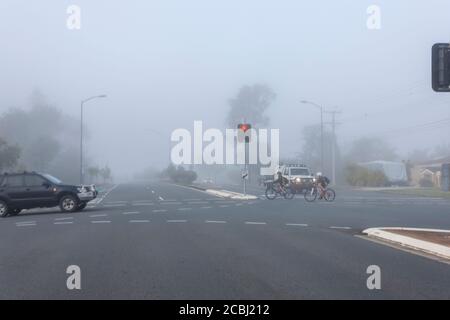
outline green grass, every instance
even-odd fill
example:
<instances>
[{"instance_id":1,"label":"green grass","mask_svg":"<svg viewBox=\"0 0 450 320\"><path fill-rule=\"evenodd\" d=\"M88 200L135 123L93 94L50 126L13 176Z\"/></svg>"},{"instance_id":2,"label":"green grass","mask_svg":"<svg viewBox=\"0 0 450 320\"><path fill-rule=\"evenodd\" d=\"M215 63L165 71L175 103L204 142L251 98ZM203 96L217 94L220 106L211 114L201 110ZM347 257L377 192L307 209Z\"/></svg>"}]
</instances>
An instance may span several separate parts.
<instances>
[{"instance_id":1,"label":"green grass","mask_svg":"<svg viewBox=\"0 0 450 320\"><path fill-rule=\"evenodd\" d=\"M395 189L383 191L384 192L385 192L404 195L419 196L426 197L435 197L446 198L450 199L450 192L444 192L439 189L433 188L415 188L413 189Z\"/></svg>"}]
</instances>

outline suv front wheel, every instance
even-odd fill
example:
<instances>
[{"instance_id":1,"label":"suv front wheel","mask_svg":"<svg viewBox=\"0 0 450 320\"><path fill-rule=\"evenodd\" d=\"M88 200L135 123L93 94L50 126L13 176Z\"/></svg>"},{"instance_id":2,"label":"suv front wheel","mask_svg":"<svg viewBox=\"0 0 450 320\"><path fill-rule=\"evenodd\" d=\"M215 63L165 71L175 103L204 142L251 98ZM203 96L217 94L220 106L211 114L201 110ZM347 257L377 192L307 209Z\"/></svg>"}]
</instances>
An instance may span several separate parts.
<instances>
[{"instance_id":1,"label":"suv front wheel","mask_svg":"<svg viewBox=\"0 0 450 320\"><path fill-rule=\"evenodd\" d=\"M8 206L6 202L2 200L0 200L0 217L7 217L9 212L9 210Z\"/></svg>"},{"instance_id":2,"label":"suv front wheel","mask_svg":"<svg viewBox=\"0 0 450 320\"><path fill-rule=\"evenodd\" d=\"M78 209L79 201L75 196L71 195L64 195L60 200L59 205L62 212L74 212Z\"/></svg>"}]
</instances>

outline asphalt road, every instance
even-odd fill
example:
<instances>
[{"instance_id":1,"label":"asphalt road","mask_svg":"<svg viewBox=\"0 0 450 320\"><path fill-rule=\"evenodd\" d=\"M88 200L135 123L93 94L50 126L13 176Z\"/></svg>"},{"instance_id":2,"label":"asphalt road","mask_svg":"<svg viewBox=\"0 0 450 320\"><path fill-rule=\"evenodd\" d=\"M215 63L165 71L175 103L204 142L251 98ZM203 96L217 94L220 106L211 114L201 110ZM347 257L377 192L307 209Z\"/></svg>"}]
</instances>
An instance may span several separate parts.
<instances>
[{"instance_id":1,"label":"asphalt road","mask_svg":"<svg viewBox=\"0 0 450 320\"><path fill-rule=\"evenodd\" d=\"M21 215L0 220L0 299L38 298L75 299L83 298L94 299L387 299L450 299L450 265L373 242L358 236L363 229L371 227L396 226L450 228L450 200L395 196L386 194L339 190L335 203L307 203L300 197L293 200L277 200L231 201L211 196L203 192L183 187L156 183L118 185L104 193L99 200L80 213L62 214L55 210L34 210ZM66 269L70 264L81 267L81 290L68 290ZM369 276L366 271L371 264L381 268L381 290L368 290L366 283ZM259 188L250 188L250 192L259 196L263 193ZM225 186L231 189L240 190L235 186Z\"/></svg>"}]
</instances>

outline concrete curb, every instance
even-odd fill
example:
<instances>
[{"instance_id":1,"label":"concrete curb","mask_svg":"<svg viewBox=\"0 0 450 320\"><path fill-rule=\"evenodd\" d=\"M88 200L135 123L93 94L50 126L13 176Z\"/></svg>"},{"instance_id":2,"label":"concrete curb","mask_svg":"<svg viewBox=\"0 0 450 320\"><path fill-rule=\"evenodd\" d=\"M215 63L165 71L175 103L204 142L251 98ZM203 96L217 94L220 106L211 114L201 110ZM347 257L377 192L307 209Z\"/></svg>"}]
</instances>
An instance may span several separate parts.
<instances>
[{"instance_id":1,"label":"concrete curb","mask_svg":"<svg viewBox=\"0 0 450 320\"><path fill-rule=\"evenodd\" d=\"M395 234L388 231L391 230L397 230L420 231L434 232L449 233L450 236L450 230L429 229L415 228L401 228L388 227L384 228L370 228L363 231L363 233L368 235L370 237L383 240L403 246L412 249L420 251L447 259L450 259L450 248L445 246L413 238L406 236Z\"/></svg>"}]
</instances>

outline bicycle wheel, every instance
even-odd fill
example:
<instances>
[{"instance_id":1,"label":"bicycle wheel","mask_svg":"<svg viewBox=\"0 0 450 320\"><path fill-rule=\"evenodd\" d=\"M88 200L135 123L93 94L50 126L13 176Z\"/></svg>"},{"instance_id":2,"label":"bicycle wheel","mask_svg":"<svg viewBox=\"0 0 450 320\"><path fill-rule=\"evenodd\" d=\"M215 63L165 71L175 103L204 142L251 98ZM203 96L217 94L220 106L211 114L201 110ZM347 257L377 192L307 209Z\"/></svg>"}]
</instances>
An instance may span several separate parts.
<instances>
[{"instance_id":1,"label":"bicycle wheel","mask_svg":"<svg viewBox=\"0 0 450 320\"><path fill-rule=\"evenodd\" d=\"M335 200L335 191L332 189L330 188L326 190L325 193L324 197L326 201L331 202Z\"/></svg>"},{"instance_id":2,"label":"bicycle wheel","mask_svg":"<svg viewBox=\"0 0 450 320\"><path fill-rule=\"evenodd\" d=\"M286 189L284 193L284 198L290 200L292 200L293 199L295 194L294 193L292 189L290 188L292 187L286 187Z\"/></svg>"},{"instance_id":3,"label":"bicycle wheel","mask_svg":"<svg viewBox=\"0 0 450 320\"><path fill-rule=\"evenodd\" d=\"M274 189L273 187L268 187L265 192L265 195L268 200L273 200L277 197L277 193Z\"/></svg>"},{"instance_id":4,"label":"bicycle wheel","mask_svg":"<svg viewBox=\"0 0 450 320\"><path fill-rule=\"evenodd\" d=\"M317 196L317 190L316 188L312 188L312 189L306 191L304 195L305 200L308 202L312 202L316 200Z\"/></svg>"}]
</instances>

